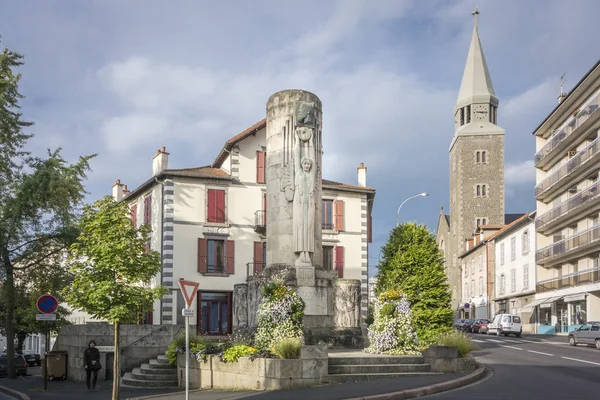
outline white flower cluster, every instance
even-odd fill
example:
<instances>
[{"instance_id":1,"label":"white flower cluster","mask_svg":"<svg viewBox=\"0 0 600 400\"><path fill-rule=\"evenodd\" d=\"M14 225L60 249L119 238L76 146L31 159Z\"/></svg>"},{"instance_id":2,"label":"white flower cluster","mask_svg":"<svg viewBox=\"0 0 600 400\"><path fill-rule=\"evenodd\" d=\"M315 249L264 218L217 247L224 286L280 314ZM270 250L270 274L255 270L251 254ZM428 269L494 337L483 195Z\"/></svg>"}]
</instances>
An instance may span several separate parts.
<instances>
[{"instance_id":1,"label":"white flower cluster","mask_svg":"<svg viewBox=\"0 0 600 400\"><path fill-rule=\"evenodd\" d=\"M381 354L400 355L419 354L418 340L417 335L412 326L412 315L409 302L403 294L399 299L395 300L388 299L384 300L376 299L374 303L374 322L368 327L368 336L371 345L364 351L370 353Z\"/></svg>"}]
</instances>

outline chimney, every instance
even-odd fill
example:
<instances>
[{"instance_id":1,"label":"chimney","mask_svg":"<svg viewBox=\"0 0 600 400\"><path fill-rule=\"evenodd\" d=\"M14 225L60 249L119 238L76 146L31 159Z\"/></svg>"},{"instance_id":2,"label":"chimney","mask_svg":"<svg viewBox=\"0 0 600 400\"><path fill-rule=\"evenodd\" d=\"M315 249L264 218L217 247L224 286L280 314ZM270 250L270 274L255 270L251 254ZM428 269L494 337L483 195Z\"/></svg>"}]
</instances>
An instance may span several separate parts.
<instances>
[{"instance_id":1,"label":"chimney","mask_svg":"<svg viewBox=\"0 0 600 400\"><path fill-rule=\"evenodd\" d=\"M367 169L362 161L357 169L358 179L358 185L362 187L366 187Z\"/></svg>"},{"instance_id":2,"label":"chimney","mask_svg":"<svg viewBox=\"0 0 600 400\"><path fill-rule=\"evenodd\" d=\"M115 183L112 188L112 195L115 200L115 201L119 202L120 201L124 198L124 188L122 183L121 185L120 179L117 179Z\"/></svg>"},{"instance_id":3,"label":"chimney","mask_svg":"<svg viewBox=\"0 0 600 400\"><path fill-rule=\"evenodd\" d=\"M153 158L152 170L153 176L157 175L168 168L168 157L169 153L165 152L167 151L164 145L161 149L157 150L156 154Z\"/></svg>"},{"instance_id":4,"label":"chimney","mask_svg":"<svg viewBox=\"0 0 600 400\"><path fill-rule=\"evenodd\" d=\"M124 185L123 188L123 192L124 196L126 196L130 194L130 192L127 187L127 185Z\"/></svg>"}]
</instances>

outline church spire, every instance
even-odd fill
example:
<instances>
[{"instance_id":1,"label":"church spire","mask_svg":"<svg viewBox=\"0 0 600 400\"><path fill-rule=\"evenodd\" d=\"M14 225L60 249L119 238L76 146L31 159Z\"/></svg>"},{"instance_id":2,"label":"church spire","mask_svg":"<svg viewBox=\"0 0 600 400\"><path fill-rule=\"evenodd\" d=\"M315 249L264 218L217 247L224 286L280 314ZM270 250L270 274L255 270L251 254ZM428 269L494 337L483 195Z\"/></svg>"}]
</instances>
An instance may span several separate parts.
<instances>
[{"instance_id":1,"label":"church spire","mask_svg":"<svg viewBox=\"0 0 600 400\"><path fill-rule=\"evenodd\" d=\"M486 103L498 106L498 100L495 94L480 40L478 30L478 18L479 12L476 8L472 13L474 20L474 24L471 42L464 71L461 85L456 105L455 110L474 103Z\"/></svg>"}]
</instances>

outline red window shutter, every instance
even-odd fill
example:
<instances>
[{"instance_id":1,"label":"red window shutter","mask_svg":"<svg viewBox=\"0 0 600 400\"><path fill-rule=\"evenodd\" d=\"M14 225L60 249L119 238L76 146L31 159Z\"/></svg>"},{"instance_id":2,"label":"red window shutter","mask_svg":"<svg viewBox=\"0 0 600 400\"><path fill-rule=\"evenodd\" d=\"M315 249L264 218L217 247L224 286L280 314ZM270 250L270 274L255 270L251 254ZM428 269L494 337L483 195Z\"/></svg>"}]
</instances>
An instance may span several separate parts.
<instances>
[{"instance_id":1,"label":"red window shutter","mask_svg":"<svg viewBox=\"0 0 600 400\"><path fill-rule=\"evenodd\" d=\"M264 263L263 256L263 243L261 242L254 242L254 274L258 274L262 272L263 264Z\"/></svg>"},{"instance_id":2,"label":"red window shutter","mask_svg":"<svg viewBox=\"0 0 600 400\"><path fill-rule=\"evenodd\" d=\"M223 190L217 190L216 193L216 197L217 201L216 202L217 206L216 211L216 222L220 223L224 223L225 221L225 191Z\"/></svg>"},{"instance_id":3,"label":"red window shutter","mask_svg":"<svg viewBox=\"0 0 600 400\"><path fill-rule=\"evenodd\" d=\"M372 243L372 216L369 212L367 223L367 229L368 243Z\"/></svg>"},{"instance_id":4,"label":"red window shutter","mask_svg":"<svg viewBox=\"0 0 600 400\"><path fill-rule=\"evenodd\" d=\"M344 274L344 247L342 246L337 246L335 249L335 268L338 273L338 278L343 278Z\"/></svg>"},{"instance_id":5,"label":"red window shutter","mask_svg":"<svg viewBox=\"0 0 600 400\"><path fill-rule=\"evenodd\" d=\"M137 228L137 205L133 205L131 209L131 218L134 229Z\"/></svg>"},{"instance_id":6,"label":"red window shutter","mask_svg":"<svg viewBox=\"0 0 600 400\"><path fill-rule=\"evenodd\" d=\"M151 196L147 196L144 200L144 224L150 224L151 222Z\"/></svg>"},{"instance_id":7,"label":"red window shutter","mask_svg":"<svg viewBox=\"0 0 600 400\"><path fill-rule=\"evenodd\" d=\"M229 240L227 241L226 242L226 262L225 273L228 274L234 274L235 272L235 243L233 240Z\"/></svg>"},{"instance_id":8,"label":"red window shutter","mask_svg":"<svg viewBox=\"0 0 600 400\"><path fill-rule=\"evenodd\" d=\"M197 257L198 255L197 269L199 273L206 273L207 271L207 243L206 239L203 239L199 238L198 241L198 252Z\"/></svg>"},{"instance_id":9,"label":"red window shutter","mask_svg":"<svg viewBox=\"0 0 600 400\"><path fill-rule=\"evenodd\" d=\"M335 229L338 231L343 231L344 229L344 201L342 200L337 200L335 203Z\"/></svg>"},{"instance_id":10,"label":"red window shutter","mask_svg":"<svg viewBox=\"0 0 600 400\"><path fill-rule=\"evenodd\" d=\"M257 183L265 183L265 152L261 151L257 151L256 153L257 167Z\"/></svg>"},{"instance_id":11,"label":"red window shutter","mask_svg":"<svg viewBox=\"0 0 600 400\"><path fill-rule=\"evenodd\" d=\"M216 210L217 206L216 201L216 190L212 189L209 189L207 195L207 222L216 222Z\"/></svg>"}]
</instances>

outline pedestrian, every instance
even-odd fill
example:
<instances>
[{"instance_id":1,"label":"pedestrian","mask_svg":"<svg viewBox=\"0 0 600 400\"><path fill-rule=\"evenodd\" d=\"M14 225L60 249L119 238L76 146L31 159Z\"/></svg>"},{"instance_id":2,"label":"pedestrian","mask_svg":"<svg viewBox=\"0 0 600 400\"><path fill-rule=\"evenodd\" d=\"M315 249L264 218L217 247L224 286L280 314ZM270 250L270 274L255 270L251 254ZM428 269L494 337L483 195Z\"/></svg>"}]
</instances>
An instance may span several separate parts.
<instances>
[{"instance_id":1,"label":"pedestrian","mask_svg":"<svg viewBox=\"0 0 600 400\"><path fill-rule=\"evenodd\" d=\"M95 348L96 344L94 340L91 340L88 345L88 348L84 352L84 366L86 373L86 381L88 392L95 391L97 380L98 372L101 368L100 359L100 354L99 349ZM93 372L93 380L92 384L89 383Z\"/></svg>"}]
</instances>

